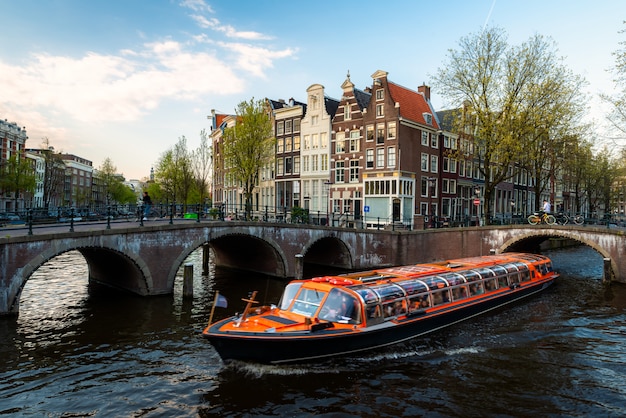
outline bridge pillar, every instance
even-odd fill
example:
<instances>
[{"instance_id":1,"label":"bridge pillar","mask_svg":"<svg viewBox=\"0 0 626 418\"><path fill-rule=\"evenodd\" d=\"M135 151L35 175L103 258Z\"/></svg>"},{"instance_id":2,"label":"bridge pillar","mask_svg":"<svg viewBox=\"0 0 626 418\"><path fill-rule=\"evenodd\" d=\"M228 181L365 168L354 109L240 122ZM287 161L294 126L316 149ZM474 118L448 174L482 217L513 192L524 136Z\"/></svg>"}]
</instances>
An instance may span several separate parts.
<instances>
[{"instance_id":1,"label":"bridge pillar","mask_svg":"<svg viewBox=\"0 0 626 418\"><path fill-rule=\"evenodd\" d=\"M612 279L612 275L611 260L610 258L603 258L603 268L604 266L603 273L603 283L610 283Z\"/></svg>"}]
</instances>

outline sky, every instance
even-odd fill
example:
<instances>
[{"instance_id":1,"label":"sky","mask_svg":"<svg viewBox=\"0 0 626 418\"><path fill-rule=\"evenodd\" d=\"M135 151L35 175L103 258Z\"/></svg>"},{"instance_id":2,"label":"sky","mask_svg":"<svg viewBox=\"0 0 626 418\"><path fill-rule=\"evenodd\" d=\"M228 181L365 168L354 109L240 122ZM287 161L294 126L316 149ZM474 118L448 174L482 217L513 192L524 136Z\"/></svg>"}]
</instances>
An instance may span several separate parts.
<instances>
[{"instance_id":1,"label":"sky","mask_svg":"<svg viewBox=\"0 0 626 418\"><path fill-rule=\"evenodd\" d=\"M97 170L108 157L127 180L147 178L163 153L185 136L189 150L199 147L201 130L211 131L211 110L233 115L238 102L264 98L306 101L306 89L314 83L324 84L326 95L339 100L348 71L357 88L364 89L372 84L371 75L378 70L386 70L390 81L414 89L423 84L432 85L433 78L446 63L450 50L458 49L460 39L477 33L489 26L505 29L509 44L518 45L537 34L551 38L570 71L587 79L584 99L589 105L588 121L598 122L597 135L603 139L604 111L597 94L613 92L611 68L616 64L613 54L626 38L621 32L626 26L626 0L457 0L353 1L197 0L0 0L2 26L0 37L0 118L27 128L27 148L40 148L45 137L56 151L73 154L92 161ZM431 100L437 111L449 108L450 104L433 89Z\"/></svg>"}]
</instances>

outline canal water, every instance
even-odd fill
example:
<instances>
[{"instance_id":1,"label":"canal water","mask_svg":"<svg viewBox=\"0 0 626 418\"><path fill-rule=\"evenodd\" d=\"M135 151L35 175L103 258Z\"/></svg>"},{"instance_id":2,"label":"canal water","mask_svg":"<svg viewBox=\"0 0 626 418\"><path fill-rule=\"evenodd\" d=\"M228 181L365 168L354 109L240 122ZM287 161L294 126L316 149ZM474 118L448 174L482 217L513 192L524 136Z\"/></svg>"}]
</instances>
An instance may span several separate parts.
<instances>
[{"instance_id":1,"label":"canal water","mask_svg":"<svg viewBox=\"0 0 626 418\"><path fill-rule=\"evenodd\" d=\"M229 301L228 309L216 308L216 317L224 317L242 309L241 297L256 289L264 302L277 302L284 283L278 280L213 270L208 277L201 276L199 253L195 253L186 261L195 265L194 300L182 300L182 269L174 296L142 298L87 286L87 268L79 252L65 253L40 268L27 284L21 298L19 319L0 320L0 416L93 417L286 417L511 416L589 416L616 417L626 415L626 286L614 285L608 288L602 285L602 259L594 250L585 247L549 252L562 276L547 292L509 308L459 324L425 338L374 353L304 366L263 366L235 363L224 365L210 345L198 335L208 320L213 292L217 288Z\"/></svg>"}]
</instances>

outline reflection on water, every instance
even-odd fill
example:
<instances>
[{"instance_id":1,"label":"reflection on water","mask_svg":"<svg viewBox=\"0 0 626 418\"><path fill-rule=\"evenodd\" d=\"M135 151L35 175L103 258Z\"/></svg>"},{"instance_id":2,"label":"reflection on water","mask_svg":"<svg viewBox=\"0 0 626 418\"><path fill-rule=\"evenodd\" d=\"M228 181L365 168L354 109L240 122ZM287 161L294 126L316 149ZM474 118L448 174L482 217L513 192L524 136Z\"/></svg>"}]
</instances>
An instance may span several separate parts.
<instances>
[{"instance_id":1,"label":"reflection on water","mask_svg":"<svg viewBox=\"0 0 626 418\"><path fill-rule=\"evenodd\" d=\"M277 303L285 282L280 280L213 269L208 277L201 276L200 251L186 260L194 264L194 299L182 299L182 268L172 297L143 298L98 287L87 287L87 268L79 253L66 253L40 268L27 284L21 298L19 319L0 322L0 416L286 416L513 416L618 416L626 414L626 343L626 286L616 284L607 289L601 284L602 259L588 247L549 253L562 276L558 283L543 294L509 308L477 318L423 338L364 355L299 366L263 366L234 362L225 366L210 345L198 335L208 320L210 304L215 288L228 298L229 308L215 310L219 318L241 310L245 304L239 299L256 289L263 303Z\"/></svg>"}]
</instances>

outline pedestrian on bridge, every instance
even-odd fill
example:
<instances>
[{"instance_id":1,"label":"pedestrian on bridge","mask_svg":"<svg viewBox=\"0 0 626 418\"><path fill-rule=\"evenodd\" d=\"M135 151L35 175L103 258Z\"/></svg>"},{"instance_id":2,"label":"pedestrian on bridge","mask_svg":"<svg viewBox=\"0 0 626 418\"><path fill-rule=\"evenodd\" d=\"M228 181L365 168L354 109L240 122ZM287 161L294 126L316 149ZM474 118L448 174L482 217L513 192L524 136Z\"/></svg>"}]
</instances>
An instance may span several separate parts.
<instances>
[{"instance_id":1,"label":"pedestrian on bridge","mask_svg":"<svg viewBox=\"0 0 626 418\"><path fill-rule=\"evenodd\" d=\"M146 190L145 192L144 190L143 197L143 202L144 208L143 221L147 220L148 216L149 216L152 204L151 198Z\"/></svg>"}]
</instances>

